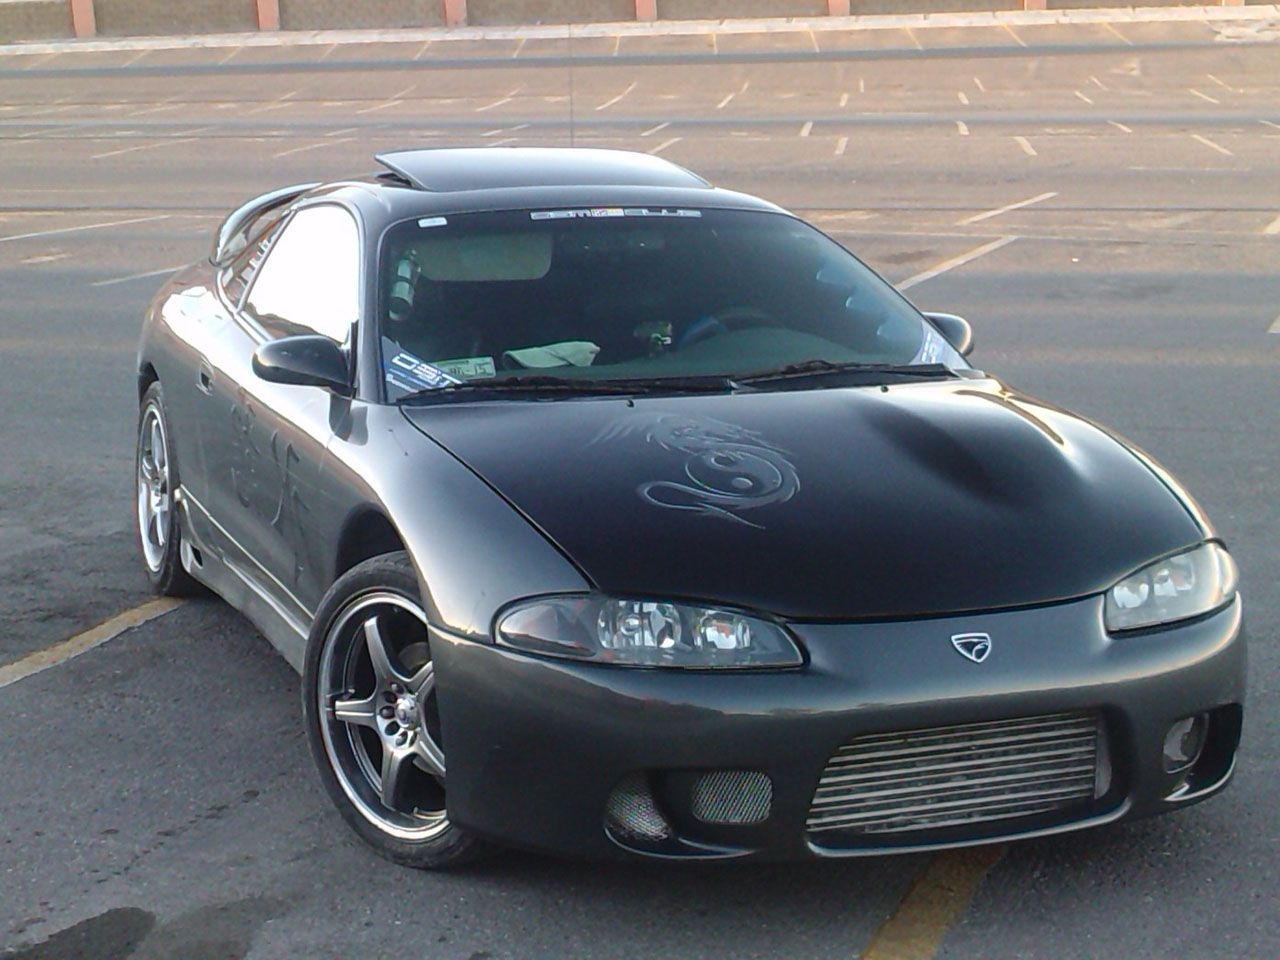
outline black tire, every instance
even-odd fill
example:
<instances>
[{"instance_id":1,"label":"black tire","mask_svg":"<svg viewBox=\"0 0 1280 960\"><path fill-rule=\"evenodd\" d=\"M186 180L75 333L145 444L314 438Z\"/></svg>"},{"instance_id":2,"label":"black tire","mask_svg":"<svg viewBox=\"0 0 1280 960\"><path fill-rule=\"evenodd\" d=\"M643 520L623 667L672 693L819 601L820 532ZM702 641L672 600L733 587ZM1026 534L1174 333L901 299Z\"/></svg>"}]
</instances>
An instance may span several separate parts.
<instances>
[{"instance_id":1,"label":"black tire","mask_svg":"<svg viewBox=\"0 0 1280 960\"><path fill-rule=\"evenodd\" d=\"M448 820L443 773L433 774L416 754L397 782L412 778L414 788L406 787L400 810L384 802L383 778L372 775L376 763L384 773L391 742L390 728L440 749L440 771L444 770L438 714L434 709L434 680L415 570L406 553L396 552L363 561L338 579L325 596L316 615L308 641L302 685L302 700L307 737L320 778L334 805L352 830L386 859L412 868L436 870L460 866L490 851L484 843ZM406 707L409 725L401 727L390 718L362 711L363 721L343 721L335 714L335 704L377 704L379 710L395 709L395 721L404 719L397 695L389 693L369 654L369 619L382 624L374 630L381 639L398 676L430 674L430 689L401 686L399 697L414 700L417 706ZM412 671L403 667L408 661L416 664Z\"/></svg>"},{"instance_id":2,"label":"black tire","mask_svg":"<svg viewBox=\"0 0 1280 960\"><path fill-rule=\"evenodd\" d=\"M144 569L154 591L164 596L179 597L199 595L205 590L182 566L180 548L182 539L181 522L174 495L179 485L179 474L171 440L172 434L164 405L161 385L158 381L152 383L143 394L139 407L135 456L135 534ZM158 542L148 543L148 522L144 516L144 499L150 500L150 494L144 494L143 465L145 451L154 446L151 426L153 416L159 425L159 435L164 449L163 492L157 498L164 503L165 529Z\"/></svg>"}]
</instances>

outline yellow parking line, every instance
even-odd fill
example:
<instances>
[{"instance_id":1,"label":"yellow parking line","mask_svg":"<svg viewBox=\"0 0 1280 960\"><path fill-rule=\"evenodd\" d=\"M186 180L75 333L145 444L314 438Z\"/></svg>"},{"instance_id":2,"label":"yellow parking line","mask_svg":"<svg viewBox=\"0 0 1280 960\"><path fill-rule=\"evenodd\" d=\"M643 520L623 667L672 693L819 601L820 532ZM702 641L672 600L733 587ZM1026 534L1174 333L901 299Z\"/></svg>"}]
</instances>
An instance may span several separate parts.
<instances>
[{"instance_id":1,"label":"yellow parking line","mask_svg":"<svg viewBox=\"0 0 1280 960\"><path fill-rule=\"evenodd\" d=\"M84 632L46 648L36 651L17 661L0 667L0 689L62 663L105 643L124 632L162 615L181 605L183 601L172 598L157 598L118 615Z\"/></svg>"},{"instance_id":2,"label":"yellow parking line","mask_svg":"<svg viewBox=\"0 0 1280 960\"><path fill-rule=\"evenodd\" d=\"M1006 849L1003 844L963 849L941 853L932 860L890 917L876 932L860 960L929 960L934 957L948 931L962 915L989 871L1004 855Z\"/></svg>"}]
</instances>

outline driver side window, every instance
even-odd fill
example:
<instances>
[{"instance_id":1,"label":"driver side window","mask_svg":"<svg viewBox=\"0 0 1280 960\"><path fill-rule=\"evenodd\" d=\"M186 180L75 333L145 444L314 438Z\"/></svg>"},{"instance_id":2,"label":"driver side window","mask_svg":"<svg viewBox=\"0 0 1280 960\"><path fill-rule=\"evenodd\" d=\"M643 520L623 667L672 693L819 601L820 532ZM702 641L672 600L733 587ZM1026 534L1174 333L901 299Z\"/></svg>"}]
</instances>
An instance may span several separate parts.
<instances>
[{"instance_id":1,"label":"driver side window","mask_svg":"<svg viewBox=\"0 0 1280 960\"><path fill-rule=\"evenodd\" d=\"M359 314L360 245L357 224L350 213L334 204L303 208L294 215L272 247L249 292L244 310L273 338L316 332L342 344Z\"/></svg>"}]
</instances>

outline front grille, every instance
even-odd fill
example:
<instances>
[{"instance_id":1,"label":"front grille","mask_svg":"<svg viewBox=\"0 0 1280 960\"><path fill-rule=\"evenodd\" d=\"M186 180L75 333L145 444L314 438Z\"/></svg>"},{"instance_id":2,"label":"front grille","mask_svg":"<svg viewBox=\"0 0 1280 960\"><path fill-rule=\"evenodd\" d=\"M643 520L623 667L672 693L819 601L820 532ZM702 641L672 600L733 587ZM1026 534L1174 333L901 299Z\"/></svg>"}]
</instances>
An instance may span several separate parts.
<instances>
[{"instance_id":1,"label":"front grille","mask_svg":"<svg viewBox=\"0 0 1280 960\"><path fill-rule=\"evenodd\" d=\"M809 810L807 828L811 833L892 834L924 830L937 830L990 821L1043 815L1090 803L1100 791L1100 753L1105 747L1097 718L1079 713L1044 716L861 736L840 747L827 764Z\"/></svg>"}]
</instances>

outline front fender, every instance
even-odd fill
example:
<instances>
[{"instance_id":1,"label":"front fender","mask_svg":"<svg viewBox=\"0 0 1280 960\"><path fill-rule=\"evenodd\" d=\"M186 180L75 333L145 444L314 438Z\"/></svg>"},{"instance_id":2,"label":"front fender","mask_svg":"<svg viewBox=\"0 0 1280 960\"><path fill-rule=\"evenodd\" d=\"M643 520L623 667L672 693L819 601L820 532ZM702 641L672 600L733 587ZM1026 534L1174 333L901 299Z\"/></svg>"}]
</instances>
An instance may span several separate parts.
<instances>
[{"instance_id":1,"label":"front fender","mask_svg":"<svg viewBox=\"0 0 1280 960\"><path fill-rule=\"evenodd\" d=\"M346 520L356 512L373 509L384 514L395 527L418 571L424 608L434 627L474 639L489 639L494 614L512 600L533 595L590 590L593 585L555 546L493 489L447 451L409 424L395 407L334 399L334 435L326 454L325 485L332 498L333 543Z\"/></svg>"}]
</instances>

